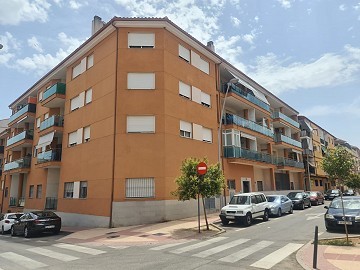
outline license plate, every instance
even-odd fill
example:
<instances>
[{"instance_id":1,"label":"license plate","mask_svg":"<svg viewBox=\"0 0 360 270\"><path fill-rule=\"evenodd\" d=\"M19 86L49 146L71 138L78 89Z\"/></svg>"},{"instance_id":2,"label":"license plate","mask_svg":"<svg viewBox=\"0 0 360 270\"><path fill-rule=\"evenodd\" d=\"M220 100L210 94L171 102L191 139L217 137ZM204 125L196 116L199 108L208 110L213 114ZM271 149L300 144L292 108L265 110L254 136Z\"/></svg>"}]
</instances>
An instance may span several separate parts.
<instances>
[{"instance_id":1,"label":"license plate","mask_svg":"<svg viewBox=\"0 0 360 270\"><path fill-rule=\"evenodd\" d=\"M233 216L226 216L227 219L235 219L235 217Z\"/></svg>"},{"instance_id":2,"label":"license plate","mask_svg":"<svg viewBox=\"0 0 360 270\"><path fill-rule=\"evenodd\" d=\"M53 228L55 228L55 225L48 225L50 226L45 226L46 229Z\"/></svg>"},{"instance_id":3,"label":"license plate","mask_svg":"<svg viewBox=\"0 0 360 270\"><path fill-rule=\"evenodd\" d=\"M347 222L343 221L338 221L338 224L341 224L352 225L352 222L350 221L345 221Z\"/></svg>"}]
</instances>

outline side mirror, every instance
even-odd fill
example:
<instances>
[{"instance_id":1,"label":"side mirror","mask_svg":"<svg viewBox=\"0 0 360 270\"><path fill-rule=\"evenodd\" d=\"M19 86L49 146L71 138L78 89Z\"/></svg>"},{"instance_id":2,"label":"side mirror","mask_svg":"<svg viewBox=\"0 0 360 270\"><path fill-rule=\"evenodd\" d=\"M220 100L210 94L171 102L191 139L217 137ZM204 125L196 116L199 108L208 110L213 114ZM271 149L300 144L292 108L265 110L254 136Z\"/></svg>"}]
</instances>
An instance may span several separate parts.
<instances>
[{"instance_id":1,"label":"side mirror","mask_svg":"<svg viewBox=\"0 0 360 270\"><path fill-rule=\"evenodd\" d=\"M329 207L328 206L324 206L325 209L329 209Z\"/></svg>"}]
</instances>

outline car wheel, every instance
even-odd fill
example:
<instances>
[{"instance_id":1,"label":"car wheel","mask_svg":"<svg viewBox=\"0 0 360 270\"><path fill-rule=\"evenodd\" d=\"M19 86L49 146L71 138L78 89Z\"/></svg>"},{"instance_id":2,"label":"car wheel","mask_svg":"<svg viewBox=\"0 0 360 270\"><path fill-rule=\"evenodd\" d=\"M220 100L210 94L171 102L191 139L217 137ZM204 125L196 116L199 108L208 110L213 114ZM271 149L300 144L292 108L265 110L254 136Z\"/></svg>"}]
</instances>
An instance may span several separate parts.
<instances>
[{"instance_id":1,"label":"car wheel","mask_svg":"<svg viewBox=\"0 0 360 270\"><path fill-rule=\"evenodd\" d=\"M268 210L265 210L264 213L263 217L263 221L268 221L269 219L269 214Z\"/></svg>"},{"instance_id":2,"label":"car wheel","mask_svg":"<svg viewBox=\"0 0 360 270\"><path fill-rule=\"evenodd\" d=\"M301 206L301 210L304 210L305 208L305 203L303 202Z\"/></svg>"},{"instance_id":3,"label":"car wheel","mask_svg":"<svg viewBox=\"0 0 360 270\"><path fill-rule=\"evenodd\" d=\"M291 214L293 214L293 206L291 206L289 212Z\"/></svg>"},{"instance_id":4,"label":"car wheel","mask_svg":"<svg viewBox=\"0 0 360 270\"><path fill-rule=\"evenodd\" d=\"M280 209L279 207L277 214L278 217L281 217L282 215L281 207Z\"/></svg>"},{"instance_id":5,"label":"car wheel","mask_svg":"<svg viewBox=\"0 0 360 270\"><path fill-rule=\"evenodd\" d=\"M318 200L315 202L315 206L318 206L319 205L319 201Z\"/></svg>"},{"instance_id":6,"label":"car wheel","mask_svg":"<svg viewBox=\"0 0 360 270\"><path fill-rule=\"evenodd\" d=\"M310 201L308 207L309 208L313 207L312 206Z\"/></svg>"},{"instance_id":7,"label":"car wheel","mask_svg":"<svg viewBox=\"0 0 360 270\"><path fill-rule=\"evenodd\" d=\"M15 236L16 234L15 235L15 230L13 226L11 228L11 236Z\"/></svg>"},{"instance_id":8,"label":"car wheel","mask_svg":"<svg viewBox=\"0 0 360 270\"><path fill-rule=\"evenodd\" d=\"M30 236L30 235L29 231L27 227L25 227L24 230L24 236L25 238L29 238Z\"/></svg>"},{"instance_id":9,"label":"car wheel","mask_svg":"<svg viewBox=\"0 0 360 270\"><path fill-rule=\"evenodd\" d=\"M250 226L252 222L252 217L250 213L247 213L245 217L244 223L246 226Z\"/></svg>"},{"instance_id":10,"label":"car wheel","mask_svg":"<svg viewBox=\"0 0 360 270\"><path fill-rule=\"evenodd\" d=\"M229 224L229 220L225 219L221 219L221 223L224 225L228 225Z\"/></svg>"}]
</instances>

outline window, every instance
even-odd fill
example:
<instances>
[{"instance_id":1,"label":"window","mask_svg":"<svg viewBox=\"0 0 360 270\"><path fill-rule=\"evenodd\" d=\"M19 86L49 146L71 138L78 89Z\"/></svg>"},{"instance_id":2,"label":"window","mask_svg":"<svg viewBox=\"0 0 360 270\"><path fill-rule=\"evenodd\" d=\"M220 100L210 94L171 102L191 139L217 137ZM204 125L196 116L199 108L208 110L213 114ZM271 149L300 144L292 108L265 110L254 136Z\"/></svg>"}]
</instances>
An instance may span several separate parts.
<instances>
[{"instance_id":1,"label":"window","mask_svg":"<svg viewBox=\"0 0 360 270\"><path fill-rule=\"evenodd\" d=\"M179 82L179 95L189 99L191 98L191 89L190 85L188 85L180 81Z\"/></svg>"},{"instance_id":2,"label":"window","mask_svg":"<svg viewBox=\"0 0 360 270\"><path fill-rule=\"evenodd\" d=\"M79 96L78 96L74 97L74 98L70 100L70 110L73 111L79 108L80 106L80 100Z\"/></svg>"},{"instance_id":3,"label":"window","mask_svg":"<svg viewBox=\"0 0 360 270\"><path fill-rule=\"evenodd\" d=\"M131 48L154 48L155 46L155 34L153 33L128 33L128 47Z\"/></svg>"},{"instance_id":4,"label":"window","mask_svg":"<svg viewBox=\"0 0 360 270\"><path fill-rule=\"evenodd\" d=\"M68 146L71 147L77 145L77 131L69 133L68 140Z\"/></svg>"},{"instance_id":5,"label":"window","mask_svg":"<svg viewBox=\"0 0 360 270\"><path fill-rule=\"evenodd\" d=\"M189 50L186 48L179 44L179 57L189 63L190 63L190 50Z\"/></svg>"},{"instance_id":6,"label":"window","mask_svg":"<svg viewBox=\"0 0 360 270\"><path fill-rule=\"evenodd\" d=\"M42 198L42 185L37 185L36 199L37 198L39 199Z\"/></svg>"},{"instance_id":7,"label":"window","mask_svg":"<svg viewBox=\"0 0 360 270\"><path fill-rule=\"evenodd\" d=\"M263 181L257 181L257 190L259 191L263 191Z\"/></svg>"},{"instance_id":8,"label":"window","mask_svg":"<svg viewBox=\"0 0 360 270\"><path fill-rule=\"evenodd\" d=\"M4 197L8 197L8 187L5 187Z\"/></svg>"},{"instance_id":9,"label":"window","mask_svg":"<svg viewBox=\"0 0 360 270\"><path fill-rule=\"evenodd\" d=\"M192 124L184 121L180 121L180 136L183 137L188 138L192 138Z\"/></svg>"},{"instance_id":10,"label":"window","mask_svg":"<svg viewBox=\"0 0 360 270\"><path fill-rule=\"evenodd\" d=\"M95 56L91 55L87 57L87 69L91 68L93 66L94 62L93 63L94 59L94 57Z\"/></svg>"},{"instance_id":11,"label":"window","mask_svg":"<svg viewBox=\"0 0 360 270\"><path fill-rule=\"evenodd\" d=\"M192 124L193 126L193 130L192 128L193 134L193 139L203 141L203 127L200 125L194 123Z\"/></svg>"},{"instance_id":12,"label":"window","mask_svg":"<svg viewBox=\"0 0 360 270\"><path fill-rule=\"evenodd\" d=\"M41 101L42 101L43 97L43 93L41 90L38 95L38 100Z\"/></svg>"},{"instance_id":13,"label":"window","mask_svg":"<svg viewBox=\"0 0 360 270\"><path fill-rule=\"evenodd\" d=\"M87 181L80 181L80 187L79 198L87 198Z\"/></svg>"},{"instance_id":14,"label":"window","mask_svg":"<svg viewBox=\"0 0 360 270\"><path fill-rule=\"evenodd\" d=\"M36 119L36 127L39 128L40 128L41 122L41 118L40 117Z\"/></svg>"},{"instance_id":15,"label":"window","mask_svg":"<svg viewBox=\"0 0 360 270\"><path fill-rule=\"evenodd\" d=\"M44 116L44 120L48 119L49 117L49 113L45 113Z\"/></svg>"},{"instance_id":16,"label":"window","mask_svg":"<svg viewBox=\"0 0 360 270\"><path fill-rule=\"evenodd\" d=\"M127 116L127 133L155 133L155 116Z\"/></svg>"},{"instance_id":17,"label":"window","mask_svg":"<svg viewBox=\"0 0 360 270\"><path fill-rule=\"evenodd\" d=\"M193 86L192 87L192 100L197 103L201 104L201 90Z\"/></svg>"},{"instance_id":18,"label":"window","mask_svg":"<svg viewBox=\"0 0 360 270\"><path fill-rule=\"evenodd\" d=\"M86 126L88 127L84 127L84 142L88 142L90 139L90 126Z\"/></svg>"},{"instance_id":19,"label":"window","mask_svg":"<svg viewBox=\"0 0 360 270\"><path fill-rule=\"evenodd\" d=\"M65 182L64 185L64 198L73 198L74 184L74 182Z\"/></svg>"},{"instance_id":20,"label":"window","mask_svg":"<svg viewBox=\"0 0 360 270\"><path fill-rule=\"evenodd\" d=\"M315 180L315 186L319 186L319 184L318 180Z\"/></svg>"},{"instance_id":21,"label":"window","mask_svg":"<svg viewBox=\"0 0 360 270\"><path fill-rule=\"evenodd\" d=\"M319 180L320 187L321 186L323 186L323 180Z\"/></svg>"},{"instance_id":22,"label":"window","mask_svg":"<svg viewBox=\"0 0 360 270\"><path fill-rule=\"evenodd\" d=\"M231 189L235 190L236 188L235 179L230 179L226 181L228 182L227 183L228 189Z\"/></svg>"},{"instance_id":23,"label":"window","mask_svg":"<svg viewBox=\"0 0 360 270\"><path fill-rule=\"evenodd\" d=\"M203 140L204 142L208 142L211 143L212 141L212 130L207 128L202 127L204 128L202 130Z\"/></svg>"},{"instance_id":24,"label":"window","mask_svg":"<svg viewBox=\"0 0 360 270\"><path fill-rule=\"evenodd\" d=\"M206 61L201 58L200 55L199 55L193 51L191 51L191 64L196 67L202 71L207 74L209 74L209 62Z\"/></svg>"},{"instance_id":25,"label":"window","mask_svg":"<svg viewBox=\"0 0 360 270\"><path fill-rule=\"evenodd\" d=\"M75 66L73 67L72 74L72 78L75 78L81 74L86 70L86 65L87 59L86 57L82 59L80 63L79 63Z\"/></svg>"},{"instance_id":26,"label":"window","mask_svg":"<svg viewBox=\"0 0 360 270\"><path fill-rule=\"evenodd\" d=\"M34 198L34 185L30 185L29 190L29 198Z\"/></svg>"},{"instance_id":27,"label":"window","mask_svg":"<svg viewBox=\"0 0 360 270\"><path fill-rule=\"evenodd\" d=\"M155 89L155 73L128 73L127 82L127 88L129 89L133 89L146 90Z\"/></svg>"},{"instance_id":28,"label":"window","mask_svg":"<svg viewBox=\"0 0 360 270\"><path fill-rule=\"evenodd\" d=\"M155 183L154 178L129 178L127 179L126 180L126 198L154 198L155 196Z\"/></svg>"},{"instance_id":29,"label":"window","mask_svg":"<svg viewBox=\"0 0 360 270\"><path fill-rule=\"evenodd\" d=\"M206 94L208 93L201 92L201 104L204 106L209 107L211 106L211 102L210 95Z\"/></svg>"},{"instance_id":30,"label":"window","mask_svg":"<svg viewBox=\"0 0 360 270\"><path fill-rule=\"evenodd\" d=\"M92 90L91 88L85 91L85 104L89 104L92 100Z\"/></svg>"}]
</instances>

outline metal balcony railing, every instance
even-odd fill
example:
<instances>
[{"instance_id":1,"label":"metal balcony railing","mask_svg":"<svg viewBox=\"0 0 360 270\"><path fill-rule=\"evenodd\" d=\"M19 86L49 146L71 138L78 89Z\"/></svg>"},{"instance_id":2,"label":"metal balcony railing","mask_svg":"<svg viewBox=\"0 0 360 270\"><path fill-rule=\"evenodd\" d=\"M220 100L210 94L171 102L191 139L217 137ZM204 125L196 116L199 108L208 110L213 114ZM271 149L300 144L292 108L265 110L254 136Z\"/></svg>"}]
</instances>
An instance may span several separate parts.
<instances>
[{"instance_id":1,"label":"metal balcony railing","mask_svg":"<svg viewBox=\"0 0 360 270\"><path fill-rule=\"evenodd\" d=\"M295 160L282 157L277 157L277 165L280 166L287 166L299 168L304 168L304 166L303 162L300 162Z\"/></svg>"},{"instance_id":2,"label":"metal balcony railing","mask_svg":"<svg viewBox=\"0 0 360 270\"><path fill-rule=\"evenodd\" d=\"M302 143L291 138L286 136L279 133L276 133L274 136L275 143L276 142L284 142L300 148L302 148L301 144Z\"/></svg>"},{"instance_id":3,"label":"metal balcony railing","mask_svg":"<svg viewBox=\"0 0 360 270\"><path fill-rule=\"evenodd\" d=\"M274 113L273 111L272 118L279 118L294 126L298 128L300 128L300 124L296 121L292 119L286 115L278 111L275 111Z\"/></svg>"},{"instance_id":4,"label":"metal balcony railing","mask_svg":"<svg viewBox=\"0 0 360 270\"><path fill-rule=\"evenodd\" d=\"M25 106L12 115L11 115L9 119L9 123L10 123L22 115L28 112L29 112L35 113L36 111L36 104L33 104L32 103L25 105Z\"/></svg>"},{"instance_id":5,"label":"metal balcony railing","mask_svg":"<svg viewBox=\"0 0 360 270\"><path fill-rule=\"evenodd\" d=\"M61 161L62 149L58 148L60 149L54 149L44 152L38 154L37 158L37 162L38 164L53 161Z\"/></svg>"},{"instance_id":6,"label":"metal balcony railing","mask_svg":"<svg viewBox=\"0 0 360 270\"><path fill-rule=\"evenodd\" d=\"M54 197L46 197L45 208L47 210L56 210L57 208L57 203L58 199Z\"/></svg>"},{"instance_id":7,"label":"metal balcony railing","mask_svg":"<svg viewBox=\"0 0 360 270\"><path fill-rule=\"evenodd\" d=\"M9 170L25 168L30 168L31 161L31 157L25 157L20 159L19 159L9 163L4 164L4 171L9 171Z\"/></svg>"},{"instance_id":8,"label":"metal balcony railing","mask_svg":"<svg viewBox=\"0 0 360 270\"><path fill-rule=\"evenodd\" d=\"M66 84L62 83L56 83L48 89L43 93L43 101L50 97L51 96L55 94L60 94L65 95L66 91Z\"/></svg>"},{"instance_id":9,"label":"metal balcony railing","mask_svg":"<svg viewBox=\"0 0 360 270\"><path fill-rule=\"evenodd\" d=\"M16 206L17 204L17 198L15 197L10 197L9 200L9 206Z\"/></svg>"},{"instance_id":10,"label":"metal balcony railing","mask_svg":"<svg viewBox=\"0 0 360 270\"><path fill-rule=\"evenodd\" d=\"M14 136L7 140L7 146L9 146L18 142L22 140L27 139L33 140L33 130L24 130L24 131Z\"/></svg>"},{"instance_id":11,"label":"metal balcony railing","mask_svg":"<svg viewBox=\"0 0 360 270\"><path fill-rule=\"evenodd\" d=\"M63 116L55 115L54 115L50 117L41 122L40 127L40 131L41 131L53 126L62 127L63 127L64 121L62 120L64 120Z\"/></svg>"},{"instance_id":12,"label":"metal balcony railing","mask_svg":"<svg viewBox=\"0 0 360 270\"><path fill-rule=\"evenodd\" d=\"M247 120L239 116L227 113L226 113L225 117L223 120L223 124L235 124L235 125L250 129L251 130L258 132L269 137L273 137L275 135L274 134L271 130L266 127L260 125L256 123L249 120Z\"/></svg>"},{"instance_id":13,"label":"metal balcony railing","mask_svg":"<svg viewBox=\"0 0 360 270\"><path fill-rule=\"evenodd\" d=\"M313 151L309 149L303 149L303 153L304 155L308 155L312 156L313 155Z\"/></svg>"}]
</instances>

